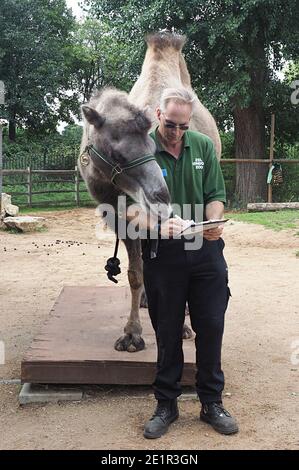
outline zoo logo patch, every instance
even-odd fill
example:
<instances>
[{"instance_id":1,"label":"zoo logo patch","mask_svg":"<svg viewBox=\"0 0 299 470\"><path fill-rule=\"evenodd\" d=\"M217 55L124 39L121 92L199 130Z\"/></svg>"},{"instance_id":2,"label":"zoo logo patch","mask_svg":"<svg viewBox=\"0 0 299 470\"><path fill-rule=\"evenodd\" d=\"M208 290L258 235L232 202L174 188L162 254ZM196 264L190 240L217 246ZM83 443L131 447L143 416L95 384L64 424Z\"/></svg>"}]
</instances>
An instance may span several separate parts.
<instances>
[{"instance_id":1,"label":"zoo logo patch","mask_svg":"<svg viewBox=\"0 0 299 470\"><path fill-rule=\"evenodd\" d=\"M192 164L195 168L195 169L200 170L202 170L204 166L204 163L202 159L200 158L195 158L195 159Z\"/></svg>"}]
</instances>

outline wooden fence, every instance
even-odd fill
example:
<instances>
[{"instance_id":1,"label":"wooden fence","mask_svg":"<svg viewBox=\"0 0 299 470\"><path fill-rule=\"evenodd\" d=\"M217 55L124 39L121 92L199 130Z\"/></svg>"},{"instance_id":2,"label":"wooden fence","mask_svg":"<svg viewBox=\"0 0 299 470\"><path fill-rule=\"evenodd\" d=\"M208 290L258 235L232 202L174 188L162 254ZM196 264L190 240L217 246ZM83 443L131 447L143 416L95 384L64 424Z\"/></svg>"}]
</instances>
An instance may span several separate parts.
<instances>
[{"instance_id":1,"label":"wooden fence","mask_svg":"<svg viewBox=\"0 0 299 470\"><path fill-rule=\"evenodd\" d=\"M10 192L10 196L27 196L27 205L31 208L33 204L32 199L33 195L56 193L73 193L75 202L79 207L80 203L80 193L86 193L88 189L80 189L80 184L83 180L80 174L78 167L76 166L74 170L33 170L30 166L26 169L6 169L2 170L3 176L26 175L26 181L24 182L10 183L9 186L23 185L27 186L27 191L17 192ZM44 184L47 183L73 183L73 189L49 189L37 191L33 191L33 186L37 184ZM54 179L39 181L33 181L34 175L47 176L53 176ZM55 179L60 176L69 176L74 179Z\"/></svg>"},{"instance_id":2,"label":"wooden fence","mask_svg":"<svg viewBox=\"0 0 299 470\"><path fill-rule=\"evenodd\" d=\"M265 159L239 159L235 158L233 159L221 159L220 162L221 164L232 163L249 163L254 164L252 163L263 164L267 164L269 168L270 169L273 164L273 163L286 164L299 164L299 159L277 159L273 158ZM267 202L272 204L272 184L270 183L271 184L267 184L268 190Z\"/></svg>"},{"instance_id":3,"label":"wooden fence","mask_svg":"<svg viewBox=\"0 0 299 470\"><path fill-rule=\"evenodd\" d=\"M3 176L20 175L26 175L26 181L21 183L11 183L10 186L19 185L27 185L27 191L21 192L9 192L13 196L26 196L29 207L33 205L32 199L33 195L56 193L74 193L74 201L79 207L80 203L80 193L86 193L88 189L80 189L80 183L83 182L77 165L74 170L33 170L30 166L26 169L3 169L2 172ZM266 159L221 159L220 161L221 165L241 163L260 164L267 164L270 169L273 163L290 164L299 164L299 159L274 159L272 155L272 158ZM33 191L33 185L47 183L68 183L66 182L74 184L72 189L49 189L37 191ZM52 176L56 179L40 181L32 181L35 175L46 176L44 177ZM268 195L267 202L272 202L272 185L268 183ZM74 179L63 179L57 180L56 177L65 177L69 176Z\"/></svg>"}]
</instances>

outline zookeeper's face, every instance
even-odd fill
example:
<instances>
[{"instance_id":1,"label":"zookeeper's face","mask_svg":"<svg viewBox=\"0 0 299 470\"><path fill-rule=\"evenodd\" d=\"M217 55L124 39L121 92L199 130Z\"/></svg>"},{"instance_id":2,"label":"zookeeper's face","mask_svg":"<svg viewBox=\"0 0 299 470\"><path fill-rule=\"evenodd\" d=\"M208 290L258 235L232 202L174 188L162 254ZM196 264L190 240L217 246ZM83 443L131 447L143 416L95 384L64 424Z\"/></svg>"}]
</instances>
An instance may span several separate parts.
<instances>
[{"instance_id":1,"label":"zookeeper's face","mask_svg":"<svg viewBox=\"0 0 299 470\"><path fill-rule=\"evenodd\" d=\"M159 127L159 131L161 135L169 145L174 145L182 140L184 134L189 127L192 111L191 105L185 103L181 103L170 100L167 104L165 111L166 112L162 112L159 107L157 110L157 116L160 122Z\"/></svg>"}]
</instances>

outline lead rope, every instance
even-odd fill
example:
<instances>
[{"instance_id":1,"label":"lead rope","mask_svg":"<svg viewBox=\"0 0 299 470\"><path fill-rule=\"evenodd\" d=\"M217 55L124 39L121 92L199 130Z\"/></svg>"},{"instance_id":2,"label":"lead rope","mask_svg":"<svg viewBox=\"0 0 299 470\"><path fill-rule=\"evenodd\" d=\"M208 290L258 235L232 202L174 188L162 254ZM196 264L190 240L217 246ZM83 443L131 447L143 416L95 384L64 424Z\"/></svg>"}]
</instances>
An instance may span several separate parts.
<instances>
[{"instance_id":1,"label":"lead rope","mask_svg":"<svg viewBox=\"0 0 299 470\"><path fill-rule=\"evenodd\" d=\"M117 282L119 281L112 276L116 276L121 273L120 265L120 261L117 257L118 249L119 245L118 228L118 222L116 218L116 231L115 229L116 235L116 239L114 253L113 257L109 258L105 267L105 269L107 272L107 276L109 280L115 283L119 283Z\"/></svg>"},{"instance_id":2,"label":"lead rope","mask_svg":"<svg viewBox=\"0 0 299 470\"><path fill-rule=\"evenodd\" d=\"M105 267L106 272L107 270L107 275L108 279L115 283L119 283L117 282L119 281L112 276L116 276L121 273L121 270L119 266L120 265L120 261L117 257L118 248L119 244L119 240L118 236L116 236L116 240L114 253L113 257L109 258Z\"/></svg>"}]
</instances>

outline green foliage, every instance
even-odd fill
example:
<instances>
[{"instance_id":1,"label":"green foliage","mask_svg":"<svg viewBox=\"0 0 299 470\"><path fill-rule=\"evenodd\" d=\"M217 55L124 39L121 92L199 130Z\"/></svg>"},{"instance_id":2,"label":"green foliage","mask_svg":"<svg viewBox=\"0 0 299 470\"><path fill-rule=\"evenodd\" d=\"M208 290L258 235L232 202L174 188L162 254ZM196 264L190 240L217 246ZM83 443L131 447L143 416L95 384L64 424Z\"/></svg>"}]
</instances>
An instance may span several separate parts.
<instances>
[{"instance_id":1,"label":"green foliage","mask_svg":"<svg viewBox=\"0 0 299 470\"><path fill-rule=\"evenodd\" d=\"M224 177L226 187L227 201L227 207L234 207L236 202L234 193L236 180L236 167L235 163L221 163L222 172ZM233 131L225 132L220 131L220 134L222 146L222 153L221 160L229 159L234 158L234 135Z\"/></svg>"},{"instance_id":2,"label":"green foliage","mask_svg":"<svg viewBox=\"0 0 299 470\"><path fill-rule=\"evenodd\" d=\"M11 126L25 126L35 131L46 129L54 130L59 119L70 120L70 115L67 103L71 100L67 93L69 72L68 65L68 58L71 35L75 25L75 21L67 7L64 0L6 0L1 0L0 7L0 29L1 33L0 50L0 79L4 81L6 90L4 117L8 119Z\"/></svg>"},{"instance_id":3,"label":"green foliage","mask_svg":"<svg viewBox=\"0 0 299 470\"><path fill-rule=\"evenodd\" d=\"M298 228L299 222L299 211L295 210L280 210L282 211L270 212L242 213L226 213L227 217L241 222L258 224L266 227L273 230L278 231L285 229L294 229Z\"/></svg>"},{"instance_id":4,"label":"green foliage","mask_svg":"<svg viewBox=\"0 0 299 470\"><path fill-rule=\"evenodd\" d=\"M194 88L202 101L214 115L221 132L224 158L232 158L235 154L234 134L231 130L234 124L234 110L238 107L256 106L266 117L265 141L270 141L270 117L273 112L276 116L275 141L275 158L299 158L298 147L299 106L292 105L290 83L299 78L297 8L297 0L208 0L192 0L185 2L178 0L81 0L91 11L83 22L76 22L67 8L65 0L0 0L0 78L6 85L6 106L0 106L1 114L18 127L17 143L9 143L7 128L4 132L4 167L74 168L79 149L81 130L79 126L68 126L61 136L56 130L58 121L73 122L73 116L79 117L79 104L88 99L94 89L109 85L129 91L140 71L145 51L144 37L146 33L165 29L186 34L187 42L184 51ZM298 165L283 165L284 181L282 186L273 188L273 198L278 201L299 199L298 188ZM230 205L240 204L235 199L236 168L234 164L222 164ZM276 74L286 65L285 80L281 81ZM269 155L269 148L265 148L265 156ZM238 148L242 148L242 142L238 142ZM251 135L253 142L258 137Z\"/></svg>"},{"instance_id":5,"label":"green foliage","mask_svg":"<svg viewBox=\"0 0 299 470\"><path fill-rule=\"evenodd\" d=\"M17 139L15 143L9 142L7 128L4 128L3 143L3 166L7 169L23 169L30 166L34 169L74 169L78 157L82 132L82 127L77 125L68 125L60 135L57 131L45 132L43 135L39 134L36 135L28 130L18 129L17 134Z\"/></svg>"},{"instance_id":6,"label":"green foliage","mask_svg":"<svg viewBox=\"0 0 299 470\"><path fill-rule=\"evenodd\" d=\"M299 80L299 62L297 61L298 62L293 62L289 63L285 71L286 79L288 83L290 83L294 80Z\"/></svg>"},{"instance_id":7,"label":"green foliage","mask_svg":"<svg viewBox=\"0 0 299 470\"><path fill-rule=\"evenodd\" d=\"M236 105L246 108L254 99L265 100L267 84L271 82L272 71L281 69L284 58L290 58L298 54L294 46L299 36L295 14L297 2L293 0L286 1L262 0L231 1L227 0L206 1L192 0L185 2L178 0L158 0L154 1L136 0L84 0L91 8L91 12L102 20L108 18L112 21L120 36L130 42L135 41L135 49L143 50L143 38L146 33L165 29L186 34L188 41L184 50L194 87L204 99L214 98L209 101L209 107L216 116L224 117L223 108L226 108L226 119L230 119L231 112Z\"/></svg>"},{"instance_id":8,"label":"green foliage","mask_svg":"<svg viewBox=\"0 0 299 470\"><path fill-rule=\"evenodd\" d=\"M292 202L299 201L299 187L298 183L299 179L299 163L295 163L283 164L282 162L281 167L282 167L283 183L277 186L273 186L273 202ZM299 143L296 145L281 144L279 147L280 151L276 156L278 158L283 158L293 160L299 160Z\"/></svg>"},{"instance_id":9,"label":"green foliage","mask_svg":"<svg viewBox=\"0 0 299 470\"><path fill-rule=\"evenodd\" d=\"M129 48L126 43L119 38L117 32L113 26L108 20L98 20L88 16L83 23L78 25L73 39L71 69L72 67L72 88L77 91L77 96L79 101L87 101L93 91L104 86L113 86L128 91L132 86L136 77L128 70L127 65L131 61L127 59L130 57Z\"/></svg>"},{"instance_id":10,"label":"green foliage","mask_svg":"<svg viewBox=\"0 0 299 470\"><path fill-rule=\"evenodd\" d=\"M289 82L282 83L278 80L277 72L281 72L286 60L298 60L298 45L299 34L296 13L298 6L296 0L212 0L192 0L185 2L178 0L85 0L92 14L102 20L112 21L121 38L135 44L136 50L143 51L143 38L146 33L162 30L172 31L185 34L188 39L184 51L193 86L202 101L216 118L217 124L222 131L230 130L234 124L236 131L236 156L253 158L268 157L268 152L264 142L269 142L270 124L271 113L275 113L277 117L277 144L297 142L296 132L298 125L298 111L291 106ZM257 171L247 175L240 173L236 190L241 203L246 203L248 199L264 197L265 187L262 165ZM229 191L233 200L232 187L234 178L233 171L226 164L224 172L229 179ZM260 185L255 196L250 192L251 183Z\"/></svg>"}]
</instances>

